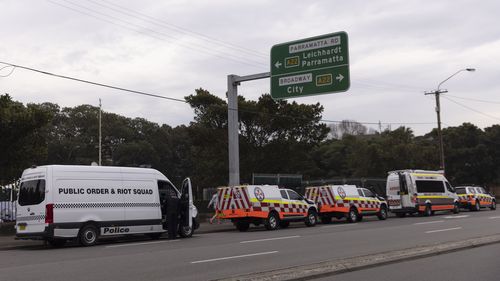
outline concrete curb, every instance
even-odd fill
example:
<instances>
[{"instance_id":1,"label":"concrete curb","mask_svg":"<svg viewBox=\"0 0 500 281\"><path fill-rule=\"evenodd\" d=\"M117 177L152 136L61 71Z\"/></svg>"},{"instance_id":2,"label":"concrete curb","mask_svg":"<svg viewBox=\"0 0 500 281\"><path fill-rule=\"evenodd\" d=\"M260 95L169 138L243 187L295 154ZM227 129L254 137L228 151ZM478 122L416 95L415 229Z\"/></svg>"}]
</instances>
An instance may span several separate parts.
<instances>
[{"instance_id":1,"label":"concrete curb","mask_svg":"<svg viewBox=\"0 0 500 281\"><path fill-rule=\"evenodd\" d=\"M431 245L374 254L344 259L328 261L312 264L280 269L264 272L248 274L216 280L220 281L248 281L293 280L310 280L347 272L355 271L367 268L388 264L428 257L452 252L496 243L500 243L500 235L493 235L460 241L443 243L435 245Z\"/></svg>"}]
</instances>

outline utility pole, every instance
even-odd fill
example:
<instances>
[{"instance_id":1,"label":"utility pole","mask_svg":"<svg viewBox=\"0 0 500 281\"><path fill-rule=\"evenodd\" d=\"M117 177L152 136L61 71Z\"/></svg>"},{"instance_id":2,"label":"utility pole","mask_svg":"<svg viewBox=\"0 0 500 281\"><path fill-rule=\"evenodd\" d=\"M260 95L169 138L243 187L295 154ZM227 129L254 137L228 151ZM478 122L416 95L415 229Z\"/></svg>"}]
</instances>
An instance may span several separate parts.
<instances>
[{"instance_id":1,"label":"utility pole","mask_svg":"<svg viewBox=\"0 0 500 281\"><path fill-rule=\"evenodd\" d=\"M99 97L99 162L98 162L100 167L102 164L102 152L101 154L102 146L102 136L101 123L102 107L101 100Z\"/></svg>"},{"instance_id":2,"label":"utility pole","mask_svg":"<svg viewBox=\"0 0 500 281\"><path fill-rule=\"evenodd\" d=\"M441 128L441 120L440 111L441 113L440 104L440 94L449 92L446 90L442 90L440 89L441 85L456 75L463 71L474 72L476 68L464 68L466 69L461 69L456 72L438 84L437 90L432 91L428 92L425 92L425 95L431 95L431 94L435 95L436 103L437 122L438 128L438 133L440 152L440 168L445 174L445 162L444 149L442 133Z\"/></svg>"},{"instance_id":3,"label":"utility pole","mask_svg":"<svg viewBox=\"0 0 500 281\"><path fill-rule=\"evenodd\" d=\"M425 92L425 95L429 95L434 94L435 96L436 102L436 106L435 110L437 115L437 118L438 134L440 153L440 169L444 171L446 171L445 170L444 147L441 129L440 106L440 94L442 93L446 93L449 91L445 90L438 90L440 89L433 91L429 92Z\"/></svg>"}]
</instances>

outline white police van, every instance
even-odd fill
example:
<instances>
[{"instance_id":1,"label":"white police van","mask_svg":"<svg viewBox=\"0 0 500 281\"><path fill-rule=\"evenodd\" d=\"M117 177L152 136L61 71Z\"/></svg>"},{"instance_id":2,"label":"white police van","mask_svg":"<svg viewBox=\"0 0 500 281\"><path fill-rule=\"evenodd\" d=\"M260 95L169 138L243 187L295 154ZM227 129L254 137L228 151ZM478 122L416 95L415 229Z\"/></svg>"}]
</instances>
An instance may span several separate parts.
<instances>
[{"instance_id":1,"label":"white police van","mask_svg":"<svg viewBox=\"0 0 500 281\"><path fill-rule=\"evenodd\" d=\"M181 199L179 234L183 237L190 237L198 226L196 220L197 210L193 202L190 178L184 180L180 191L161 173L155 169L118 167L52 165L27 168L22 175L17 205L16 239L43 239L56 246L63 246L68 239L76 239L84 246L94 245L100 236L112 236L128 234L145 234L153 238L159 238L166 229L165 199L169 196Z\"/></svg>"}]
</instances>

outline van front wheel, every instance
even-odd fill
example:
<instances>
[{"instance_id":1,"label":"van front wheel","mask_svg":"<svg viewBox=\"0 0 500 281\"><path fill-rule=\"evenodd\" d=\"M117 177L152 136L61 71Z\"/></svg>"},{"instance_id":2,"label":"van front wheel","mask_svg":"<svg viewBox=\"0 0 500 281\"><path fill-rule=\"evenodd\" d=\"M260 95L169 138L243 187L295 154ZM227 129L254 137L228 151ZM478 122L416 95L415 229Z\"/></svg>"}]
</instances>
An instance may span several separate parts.
<instances>
[{"instance_id":1,"label":"van front wheel","mask_svg":"<svg viewBox=\"0 0 500 281\"><path fill-rule=\"evenodd\" d=\"M79 241L82 246L92 246L96 244L98 237L98 232L97 228L93 225L87 225L83 227L82 227L79 233L78 237Z\"/></svg>"},{"instance_id":2,"label":"van front wheel","mask_svg":"<svg viewBox=\"0 0 500 281\"><path fill-rule=\"evenodd\" d=\"M274 212L271 212L265 222L265 228L268 230L275 230L278 228L279 224L279 219L278 215Z\"/></svg>"}]
</instances>

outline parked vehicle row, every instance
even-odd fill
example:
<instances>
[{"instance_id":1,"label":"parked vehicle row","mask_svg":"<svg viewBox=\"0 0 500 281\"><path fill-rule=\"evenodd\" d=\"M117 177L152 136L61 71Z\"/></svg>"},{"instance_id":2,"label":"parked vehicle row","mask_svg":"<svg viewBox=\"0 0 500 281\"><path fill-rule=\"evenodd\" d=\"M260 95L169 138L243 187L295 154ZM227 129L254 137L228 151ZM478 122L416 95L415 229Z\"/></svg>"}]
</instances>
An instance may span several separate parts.
<instances>
[{"instance_id":1,"label":"parked vehicle row","mask_svg":"<svg viewBox=\"0 0 500 281\"><path fill-rule=\"evenodd\" d=\"M26 169L22 176L17 205L16 239L42 239L56 246L63 246L67 240L76 240L85 246L94 245L100 237L110 237L134 234L144 234L154 239L167 232L171 238L178 234L182 237L190 237L198 227L197 210L193 203L192 189L189 178L185 179L179 191L163 174L153 169L116 167L48 165ZM384 221L390 211L401 217L410 214L432 215L436 211L451 211L458 214L460 207L478 211L482 208L496 209L496 199L485 192L484 188L471 186L452 187L440 171L401 170L389 172L386 186L387 200L367 189L349 185L328 185L306 187L304 197L292 189L282 189L275 185L249 185L218 188L215 208L217 218L231 220L239 231L247 231L251 225L263 225L269 230L288 227L291 222L302 222L309 227L315 226L319 220L327 225L333 218L346 220L353 223L361 221L365 216L375 216Z\"/></svg>"},{"instance_id":2,"label":"parked vehicle row","mask_svg":"<svg viewBox=\"0 0 500 281\"><path fill-rule=\"evenodd\" d=\"M268 230L273 230L279 227L287 227L291 221L304 221L307 226L314 226L317 220L316 214L323 224L330 223L333 218L340 219L344 218L350 222L357 222L362 220L364 216L376 215L380 220L386 220L389 211L400 217L417 214L424 216L431 216L437 211L448 211L459 214L461 208L467 208L471 210L479 210L486 207L496 210L496 202L494 197L486 193L482 187L452 187L441 171L415 170L400 170L388 172L386 188L387 200L365 188L360 188L353 185L330 185L306 187L304 197L290 189L282 189L274 185L222 187L218 189L218 200L216 206L216 214L219 219L227 219L232 221L238 230L245 231L249 229L250 224L259 225L263 223Z\"/></svg>"}]
</instances>

